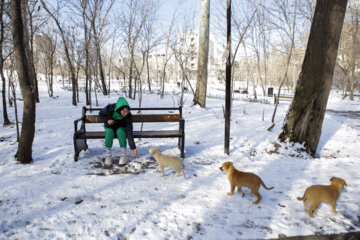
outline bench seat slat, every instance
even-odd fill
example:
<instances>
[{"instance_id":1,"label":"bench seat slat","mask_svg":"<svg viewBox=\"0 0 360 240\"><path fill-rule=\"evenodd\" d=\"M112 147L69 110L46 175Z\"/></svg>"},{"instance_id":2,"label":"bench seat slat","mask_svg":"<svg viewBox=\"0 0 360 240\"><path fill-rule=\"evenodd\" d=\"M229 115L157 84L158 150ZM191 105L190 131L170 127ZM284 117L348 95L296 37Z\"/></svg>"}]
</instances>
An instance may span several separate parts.
<instances>
[{"instance_id":1,"label":"bench seat slat","mask_svg":"<svg viewBox=\"0 0 360 240\"><path fill-rule=\"evenodd\" d=\"M164 138L181 137L182 135L181 131L177 130L166 130L164 131L133 131L133 134L134 138ZM77 137L77 138L82 139L86 138L87 139L104 139L105 135L105 132L101 132L97 131L89 132L89 131L85 133L79 133Z\"/></svg>"},{"instance_id":2,"label":"bench seat slat","mask_svg":"<svg viewBox=\"0 0 360 240\"><path fill-rule=\"evenodd\" d=\"M178 114L144 114L142 115L133 115L133 122L179 122L180 120L180 115ZM85 119L85 123L101 123L104 121L97 115L86 115Z\"/></svg>"}]
</instances>

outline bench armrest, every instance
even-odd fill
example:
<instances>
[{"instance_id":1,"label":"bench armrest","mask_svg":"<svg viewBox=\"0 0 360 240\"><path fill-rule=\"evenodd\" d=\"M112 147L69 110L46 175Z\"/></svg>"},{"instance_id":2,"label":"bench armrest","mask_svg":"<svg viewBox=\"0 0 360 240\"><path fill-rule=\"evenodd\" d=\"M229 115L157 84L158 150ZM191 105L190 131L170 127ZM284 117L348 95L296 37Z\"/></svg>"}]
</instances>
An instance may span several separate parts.
<instances>
[{"instance_id":1,"label":"bench armrest","mask_svg":"<svg viewBox=\"0 0 360 240\"><path fill-rule=\"evenodd\" d=\"M83 121L83 118L78 118L80 119L76 119L74 122L74 133L80 132L78 130L78 123L79 121ZM83 126L83 123L82 124Z\"/></svg>"}]
</instances>

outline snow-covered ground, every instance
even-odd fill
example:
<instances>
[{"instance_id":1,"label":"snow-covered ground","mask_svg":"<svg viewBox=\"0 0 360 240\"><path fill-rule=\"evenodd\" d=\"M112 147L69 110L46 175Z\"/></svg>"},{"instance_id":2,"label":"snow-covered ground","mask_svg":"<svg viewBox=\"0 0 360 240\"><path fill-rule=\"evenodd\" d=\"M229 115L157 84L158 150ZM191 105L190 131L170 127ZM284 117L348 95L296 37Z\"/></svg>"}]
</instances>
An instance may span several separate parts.
<instances>
[{"instance_id":1,"label":"snow-covered ground","mask_svg":"<svg viewBox=\"0 0 360 240\"><path fill-rule=\"evenodd\" d=\"M274 129L268 133L274 106L270 97L268 104L245 101L245 96L237 93L232 110L230 156L224 154L224 122L223 115L224 99L208 98L206 110L193 105L191 94L185 96L184 117L186 121L185 162L186 180L181 176L174 178L175 173L167 168L165 178L158 172L154 172L156 164L148 152L150 147L158 147L163 153L180 156L176 139L144 139L137 141L138 157L132 157L126 174L124 169L116 166L106 170L100 163L104 151L103 140L88 140L89 152L80 154L79 162L73 162L73 121L81 116L81 108L84 104L84 95L77 107L71 105L71 93L58 88L55 91L56 98L49 98L45 87L41 85L40 102L37 106L36 131L33 147L33 163L29 165L18 164L14 157L17 147L15 127L0 127L0 239L201 239L232 239L273 238L284 236L336 233L360 230L359 162L360 110L359 98L353 102L342 100L334 91L330 96L317 158L313 159L300 150L301 145L282 144L277 153L269 154L277 140L289 103L281 103L278 107ZM304 209L303 203L297 200L308 186L315 184L328 184L332 175L346 179L348 185L342 192L337 205L338 214L333 214L329 205L323 204L315 218L310 219ZM218 169L224 161L232 161L239 170L255 173L261 177L267 186L275 186L273 190L259 189L263 199L257 206L252 203L255 199L246 188L244 199L237 193L228 197L229 185L226 174ZM166 95L162 100L158 94L143 94L142 107L172 107L177 104L179 96L174 94ZM120 94L112 93L110 97L99 96L99 107L114 102ZM209 87L208 95L217 96L223 94L219 89ZM138 100L128 100L132 107L138 107ZM8 108L10 119L14 121L14 109ZM118 142L114 141L114 150L119 154ZM19 103L21 117L22 102Z\"/></svg>"}]
</instances>

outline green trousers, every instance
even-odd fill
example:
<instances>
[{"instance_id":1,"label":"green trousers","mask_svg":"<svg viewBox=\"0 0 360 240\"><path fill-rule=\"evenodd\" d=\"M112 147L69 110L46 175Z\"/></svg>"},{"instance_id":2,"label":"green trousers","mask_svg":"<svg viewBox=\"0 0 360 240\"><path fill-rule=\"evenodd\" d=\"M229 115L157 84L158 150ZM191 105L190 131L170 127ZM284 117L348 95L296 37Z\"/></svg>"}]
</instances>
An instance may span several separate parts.
<instances>
[{"instance_id":1,"label":"green trousers","mask_svg":"<svg viewBox=\"0 0 360 240\"><path fill-rule=\"evenodd\" d=\"M113 140L115 136L115 131L112 129L104 126L105 130L105 147L107 148L111 148L113 144ZM126 148L127 141L126 140L126 129L123 127L119 127L116 131L116 135L117 137L121 148Z\"/></svg>"}]
</instances>

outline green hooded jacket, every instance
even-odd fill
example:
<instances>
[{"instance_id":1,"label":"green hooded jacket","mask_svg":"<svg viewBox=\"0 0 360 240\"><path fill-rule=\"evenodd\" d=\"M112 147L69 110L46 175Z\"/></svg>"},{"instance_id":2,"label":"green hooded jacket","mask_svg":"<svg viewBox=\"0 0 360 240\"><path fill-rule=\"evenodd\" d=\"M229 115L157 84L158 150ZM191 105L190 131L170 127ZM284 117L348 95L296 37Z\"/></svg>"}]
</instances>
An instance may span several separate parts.
<instances>
[{"instance_id":1,"label":"green hooded jacket","mask_svg":"<svg viewBox=\"0 0 360 240\"><path fill-rule=\"evenodd\" d=\"M115 130L120 127L124 127L126 130L126 137L127 137L130 148L131 149L135 149L136 147L132 133L133 129L132 115L130 111L126 117L122 117L119 113L116 112L117 110L124 106L128 107L130 110L130 107L127 101L124 97L119 97L116 104L109 104L102 109L100 110L99 114L100 118L104 121L104 127L109 128ZM108 125L107 122L110 118L111 119L115 120L115 123L111 125Z\"/></svg>"}]
</instances>

